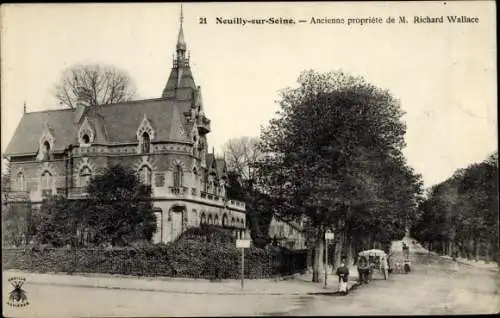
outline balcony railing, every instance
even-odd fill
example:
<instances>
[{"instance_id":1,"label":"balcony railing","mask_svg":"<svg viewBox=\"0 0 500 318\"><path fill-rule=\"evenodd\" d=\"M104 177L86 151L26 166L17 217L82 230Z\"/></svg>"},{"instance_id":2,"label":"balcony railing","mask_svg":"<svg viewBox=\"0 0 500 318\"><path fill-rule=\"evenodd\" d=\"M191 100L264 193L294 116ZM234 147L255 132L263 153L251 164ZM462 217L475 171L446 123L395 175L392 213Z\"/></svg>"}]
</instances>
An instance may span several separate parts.
<instances>
[{"instance_id":1,"label":"balcony railing","mask_svg":"<svg viewBox=\"0 0 500 318\"><path fill-rule=\"evenodd\" d=\"M201 191L200 193L200 197L207 200L216 201L220 203L224 203L225 205L229 205L234 206L245 209L245 205L244 202L242 202L234 200L227 200L223 197L213 193Z\"/></svg>"},{"instance_id":2,"label":"balcony railing","mask_svg":"<svg viewBox=\"0 0 500 318\"><path fill-rule=\"evenodd\" d=\"M8 191L10 192L6 192L6 196L5 196L7 200L28 200L30 196L28 191Z\"/></svg>"},{"instance_id":3,"label":"balcony railing","mask_svg":"<svg viewBox=\"0 0 500 318\"><path fill-rule=\"evenodd\" d=\"M188 188L186 187L180 186L182 187L177 187L173 186L175 187L169 187L170 191L171 194L178 195L183 195L187 194L188 190Z\"/></svg>"},{"instance_id":4,"label":"balcony railing","mask_svg":"<svg viewBox=\"0 0 500 318\"><path fill-rule=\"evenodd\" d=\"M203 191L199 191L193 187L189 188L184 186L177 187L171 186L167 188L169 189L168 194L175 196L184 197L189 196L193 198L200 198L204 200L214 201L215 202L222 205L240 208L241 209L245 209L245 203L240 201L232 200L228 200L221 196L217 194L212 193ZM69 192L69 197L77 199L80 198L85 198L88 196L86 187L73 187ZM43 190L46 192L42 192L42 196L49 196L55 193L50 190ZM18 192L17 196L22 197L22 196L29 197L29 193L25 192ZM59 188L58 192L62 194L64 188Z\"/></svg>"},{"instance_id":5,"label":"balcony railing","mask_svg":"<svg viewBox=\"0 0 500 318\"><path fill-rule=\"evenodd\" d=\"M88 196L86 187L73 187L69 193L70 198L84 198Z\"/></svg>"}]
</instances>

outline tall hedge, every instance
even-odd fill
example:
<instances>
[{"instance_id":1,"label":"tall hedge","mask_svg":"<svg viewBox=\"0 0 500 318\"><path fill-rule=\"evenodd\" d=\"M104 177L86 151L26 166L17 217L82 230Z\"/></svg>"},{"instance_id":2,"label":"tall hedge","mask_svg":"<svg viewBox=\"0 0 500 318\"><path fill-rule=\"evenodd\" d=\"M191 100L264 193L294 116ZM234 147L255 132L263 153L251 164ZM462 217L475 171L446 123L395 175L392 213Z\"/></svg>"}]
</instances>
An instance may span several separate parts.
<instances>
[{"instance_id":1,"label":"tall hedge","mask_svg":"<svg viewBox=\"0 0 500 318\"><path fill-rule=\"evenodd\" d=\"M3 249L3 263L4 269L15 269L38 272L97 273L120 274L142 276L160 276L217 279L230 279L239 278L241 269L241 251L235 247L235 240L230 233L220 228L206 227L202 228L190 229L173 242L168 244L145 245L138 248L123 248L75 249L36 247L9 249ZM305 269L305 254L278 248L268 249L260 249L252 247L245 250L245 277L250 278L263 278L277 275L290 274Z\"/></svg>"}]
</instances>

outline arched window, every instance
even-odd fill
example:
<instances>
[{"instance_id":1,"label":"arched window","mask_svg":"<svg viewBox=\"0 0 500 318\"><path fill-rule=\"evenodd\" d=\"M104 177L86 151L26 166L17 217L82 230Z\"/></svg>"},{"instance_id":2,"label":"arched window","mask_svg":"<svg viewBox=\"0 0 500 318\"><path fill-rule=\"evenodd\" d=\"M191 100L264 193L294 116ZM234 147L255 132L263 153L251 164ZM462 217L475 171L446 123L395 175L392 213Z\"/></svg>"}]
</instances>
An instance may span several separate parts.
<instances>
[{"instance_id":1,"label":"arched window","mask_svg":"<svg viewBox=\"0 0 500 318\"><path fill-rule=\"evenodd\" d=\"M90 182L91 176L91 171L89 167L85 166L81 169L79 177L80 181L80 187L85 188L87 188Z\"/></svg>"},{"instance_id":2,"label":"arched window","mask_svg":"<svg viewBox=\"0 0 500 318\"><path fill-rule=\"evenodd\" d=\"M17 186L19 191L24 191L25 189L25 181L24 174L21 172L20 171L17 175Z\"/></svg>"},{"instance_id":3,"label":"arched window","mask_svg":"<svg viewBox=\"0 0 500 318\"><path fill-rule=\"evenodd\" d=\"M144 132L142 136L142 153L149 153L150 151L150 137L148 133L146 132Z\"/></svg>"},{"instance_id":4,"label":"arched window","mask_svg":"<svg viewBox=\"0 0 500 318\"><path fill-rule=\"evenodd\" d=\"M45 141L43 144L41 151L42 151L42 160L49 160L50 156L49 157L50 151L50 145L48 141Z\"/></svg>"},{"instance_id":5,"label":"arched window","mask_svg":"<svg viewBox=\"0 0 500 318\"><path fill-rule=\"evenodd\" d=\"M234 227L235 223L235 219L233 216L231 220L231 225L233 225Z\"/></svg>"},{"instance_id":6,"label":"arched window","mask_svg":"<svg viewBox=\"0 0 500 318\"><path fill-rule=\"evenodd\" d=\"M175 168L173 178L174 183L174 187L181 187L183 183L183 174L182 167L179 165L178 164Z\"/></svg>"},{"instance_id":7,"label":"arched window","mask_svg":"<svg viewBox=\"0 0 500 318\"><path fill-rule=\"evenodd\" d=\"M141 167L140 172L140 178L141 182L145 185L151 185L152 183L152 172L150 168L147 166L145 165Z\"/></svg>"},{"instance_id":8,"label":"arched window","mask_svg":"<svg viewBox=\"0 0 500 318\"><path fill-rule=\"evenodd\" d=\"M218 215L215 215L214 220L214 224L218 225L219 223L219 219Z\"/></svg>"},{"instance_id":9,"label":"arched window","mask_svg":"<svg viewBox=\"0 0 500 318\"><path fill-rule=\"evenodd\" d=\"M205 224L206 222L206 216L204 212L203 211L200 217L200 224Z\"/></svg>"},{"instance_id":10,"label":"arched window","mask_svg":"<svg viewBox=\"0 0 500 318\"><path fill-rule=\"evenodd\" d=\"M52 174L48 171L44 171L41 176L41 185L42 195L50 195L52 194L53 184L53 178Z\"/></svg>"},{"instance_id":11,"label":"arched window","mask_svg":"<svg viewBox=\"0 0 500 318\"><path fill-rule=\"evenodd\" d=\"M84 134L82 137L82 140L84 144L89 144L90 142L90 138L88 134Z\"/></svg>"},{"instance_id":12,"label":"arched window","mask_svg":"<svg viewBox=\"0 0 500 318\"><path fill-rule=\"evenodd\" d=\"M224 214L222 218L222 226L227 226L228 224L228 218L227 214Z\"/></svg>"},{"instance_id":13,"label":"arched window","mask_svg":"<svg viewBox=\"0 0 500 318\"><path fill-rule=\"evenodd\" d=\"M213 224L212 220L212 216L213 215L209 214L208 219L208 224Z\"/></svg>"}]
</instances>

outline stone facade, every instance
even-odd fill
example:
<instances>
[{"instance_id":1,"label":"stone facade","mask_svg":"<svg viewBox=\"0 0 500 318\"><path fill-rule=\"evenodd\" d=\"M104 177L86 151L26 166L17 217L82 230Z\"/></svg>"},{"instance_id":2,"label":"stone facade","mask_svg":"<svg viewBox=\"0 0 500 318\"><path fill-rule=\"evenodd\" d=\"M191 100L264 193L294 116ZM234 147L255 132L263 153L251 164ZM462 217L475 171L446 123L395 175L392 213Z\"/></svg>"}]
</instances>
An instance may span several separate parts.
<instances>
[{"instance_id":1,"label":"stone facade","mask_svg":"<svg viewBox=\"0 0 500 318\"><path fill-rule=\"evenodd\" d=\"M227 199L227 174L225 162L208 151L207 134L211 131L210 122L204 112L200 87L195 84L190 67L181 23L178 40L175 60L161 98L87 107L81 104L74 109L66 109L25 113L22 118L5 153L10 165L12 200L29 200L36 205L46 196L57 194L66 195L71 198L84 198L86 186L92 177L102 169L118 164L137 172L143 183L151 185L155 210L158 217L158 230L154 238L154 242L170 242L186 229L204 223L214 224L229 228L239 237L245 233L245 203Z\"/></svg>"},{"instance_id":2,"label":"stone facade","mask_svg":"<svg viewBox=\"0 0 500 318\"><path fill-rule=\"evenodd\" d=\"M270 223L269 230L269 235L272 240L276 240L277 244L281 246L286 247L290 249L306 249L306 239L302 229L301 225L294 222L287 222L275 216L274 216Z\"/></svg>"}]
</instances>

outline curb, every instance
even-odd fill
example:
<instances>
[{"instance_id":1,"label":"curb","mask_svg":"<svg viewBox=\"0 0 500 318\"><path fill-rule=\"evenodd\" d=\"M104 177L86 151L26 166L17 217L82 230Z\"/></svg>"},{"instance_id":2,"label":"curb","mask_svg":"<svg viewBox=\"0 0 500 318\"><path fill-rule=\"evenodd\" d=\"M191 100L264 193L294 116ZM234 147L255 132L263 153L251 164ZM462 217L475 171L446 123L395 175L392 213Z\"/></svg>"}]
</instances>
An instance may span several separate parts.
<instances>
[{"instance_id":1,"label":"curb","mask_svg":"<svg viewBox=\"0 0 500 318\"><path fill-rule=\"evenodd\" d=\"M31 280L26 284L65 287L94 288L116 290L129 290L134 291L157 292L175 294L220 295L264 295L275 296L282 295L299 296L321 294L321 292L310 292L308 291L300 292L260 291L231 290L223 291L216 291L184 290L164 288L159 287L155 288L142 287L124 286L118 286L93 284L91 283L87 284L66 282L44 282L36 281L36 277L35 280ZM45 275L69 276L70 275L59 273L55 274L53 273L42 273ZM92 277L98 278L100 276L92 276L94 275L84 276L76 275L74 276L87 277L85 278ZM39 273L29 273L27 272L23 274L41 274ZM130 279L141 279L134 277L130 277ZM271 279L269 283L274 283ZM122 277L113 277L116 278L124 278ZM213 286L217 286L216 282Z\"/></svg>"},{"instance_id":2,"label":"curb","mask_svg":"<svg viewBox=\"0 0 500 318\"><path fill-rule=\"evenodd\" d=\"M115 290L128 290L135 291L158 292L176 294L187 294L210 295L296 295L294 296L303 295L307 295L310 293L303 293L293 292L289 293L277 292L247 292L243 290L239 292L235 291L221 292L194 291L184 291L163 289L153 288L140 288L126 287L106 286L75 284L48 283L31 282L28 284L37 285L68 287L91 288L95 288Z\"/></svg>"}]
</instances>

